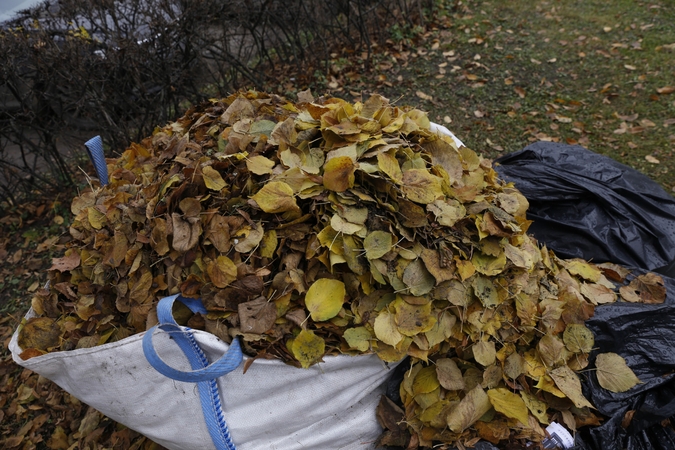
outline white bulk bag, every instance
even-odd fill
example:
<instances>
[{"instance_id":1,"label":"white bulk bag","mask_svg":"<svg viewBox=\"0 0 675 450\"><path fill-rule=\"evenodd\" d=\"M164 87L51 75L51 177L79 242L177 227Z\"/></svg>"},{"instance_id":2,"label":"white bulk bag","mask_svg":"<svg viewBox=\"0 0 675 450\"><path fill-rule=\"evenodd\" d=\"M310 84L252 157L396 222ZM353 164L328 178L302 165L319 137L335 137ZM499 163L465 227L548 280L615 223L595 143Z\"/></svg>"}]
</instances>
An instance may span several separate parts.
<instances>
[{"instance_id":1,"label":"white bulk bag","mask_svg":"<svg viewBox=\"0 0 675 450\"><path fill-rule=\"evenodd\" d=\"M224 415L232 440L238 450L276 449L281 450L374 449L374 442L382 431L375 417L375 409L385 388L384 384L391 371L375 354L355 356L325 356L323 362L302 370L276 360L255 360L244 375L242 363L233 371L216 379ZM113 343L90 348L50 353L25 360L21 360L17 329L11 340L10 349L15 362L53 381L67 392L114 420L146 436L169 449L215 449L202 410L197 384L167 378L150 365L143 352L144 332ZM191 365L168 332L156 332L151 336L154 347L165 363L178 370L191 371ZM231 347L212 334L197 330L191 330L192 336L211 362L219 358ZM31 309L25 319L35 315Z\"/></svg>"}]
</instances>

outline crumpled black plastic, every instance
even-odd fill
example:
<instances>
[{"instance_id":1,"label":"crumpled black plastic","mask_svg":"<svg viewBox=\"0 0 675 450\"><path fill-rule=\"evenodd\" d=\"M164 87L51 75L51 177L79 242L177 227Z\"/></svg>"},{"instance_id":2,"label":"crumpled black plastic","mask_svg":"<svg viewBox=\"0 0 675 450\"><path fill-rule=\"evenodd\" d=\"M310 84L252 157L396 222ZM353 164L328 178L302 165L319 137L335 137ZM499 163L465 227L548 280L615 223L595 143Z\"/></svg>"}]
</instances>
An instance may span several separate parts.
<instances>
[{"instance_id":1,"label":"crumpled black plastic","mask_svg":"<svg viewBox=\"0 0 675 450\"><path fill-rule=\"evenodd\" d=\"M657 184L635 170L578 146L541 142L496 160L495 168L503 179L514 182L530 203L528 218L534 221L529 230L538 240L564 258L577 257L598 262L613 262L635 269L633 276L651 270L675 276L675 200ZM666 302L656 305L621 302L597 307L594 316L585 323L595 334L595 348L589 359L589 368L593 367L597 353L615 352L623 357L642 383L624 393L613 393L600 387L593 370L582 372L583 393L606 419L601 426L581 428L576 436L574 450L675 450L675 431L670 423L662 423L675 415L675 279L663 275L667 293ZM622 423L628 411L636 411L625 429Z\"/></svg>"},{"instance_id":2,"label":"crumpled black plastic","mask_svg":"<svg viewBox=\"0 0 675 450\"><path fill-rule=\"evenodd\" d=\"M582 147L550 142L539 142L495 160L495 169L503 180L515 182L517 188L530 202L527 217L534 222L528 231L563 258L577 257L596 262L612 262L623 265L668 274L675 277L675 200L656 183L637 171L602 155L594 153Z\"/></svg>"}]
</instances>

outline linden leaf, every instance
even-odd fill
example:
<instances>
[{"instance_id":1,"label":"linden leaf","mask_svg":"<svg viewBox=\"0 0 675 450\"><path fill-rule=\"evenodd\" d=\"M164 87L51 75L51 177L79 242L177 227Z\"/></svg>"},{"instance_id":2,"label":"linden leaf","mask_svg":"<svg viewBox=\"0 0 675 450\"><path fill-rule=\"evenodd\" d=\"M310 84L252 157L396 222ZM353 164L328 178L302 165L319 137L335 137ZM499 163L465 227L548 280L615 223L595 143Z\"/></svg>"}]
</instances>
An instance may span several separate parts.
<instances>
[{"instance_id":1,"label":"linden leaf","mask_svg":"<svg viewBox=\"0 0 675 450\"><path fill-rule=\"evenodd\" d=\"M579 276L589 281L594 282L599 281L602 273L596 266L589 263L580 259L574 259L565 261L564 265L571 274Z\"/></svg>"},{"instance_id":2,"label":"linden leaf","mask_svg":"<svg viewBox=\"0 0 675 450\"><path fill-rule=\"evenodd\" d=\"M470 390L457 406L452 409L446 418L447 425L454 433L460 433L473 424L492 408L489 398L481 386L477 386Z\"/></svg>"},{"instance_id":3,"label":"linden leaf","mask_svg":"<svg viewBox=\"0 0 675 450\"><path fill-rule=\"evenodd\" d=\"M363 244L366 256L366 258L370 260L379 258L391 251L393 244L393 236L388 232L377 230L368 234L364 240Z\"/></svg>"},{"instance_id":4,"label":"linden leaf","mask_svg":"<svg viewBox=\"0 0 675 450\"><path fill-rule=\"evenodd\" d=\"M202 168L202 172L204 181L207 188L216 191L221 191L226 185L226 184L219 172L210 166L206 166Z\"/></svg>"},{"instance_id":5,"label":"linden leaf","mask_svg":"<svg viewBox=\"0 0 675 450\"><path fill-rule=\"evenodd\" d=\"M537 397L530 393L524 391L520 391L520 395L528 409L539 422L545 424L549 424L548 416L546 415L547 405L544 401L539 400Z\"/></svg>"},{"instance_id":6,"label":"linden leaf","mask_svg":"<svg viewBox=\"0 0 675 450\"><path fill-rule=\"evenodd\" d=\"M499 304L499 297L496 289L490 278L479 276L475 276L471 285L474 289L474 293L485 307L491 307Z\"/></svg>"},{"instance_id":7,"label":"linden leaf","mask_svg":"<svg viewBox=\"0 0 675 450\"><path fill-rule=\"evenodd\" d=\"M493 407L499 412L510 418L515 419L527 426L529 422L528 415L528 409L522 398L518 395L504 388L489 389L487 395Z\"/></svg>"},{"instance_id":8,"label":"linden leaf","mask_svg":"<svg viewBox=\"0 0 675 450\"><path fill-rule=\"evenodd\" d=\"M506 265L506 257L505 253L502 253L496 257L487 255L480 252L474 252L471 262L478 272L488 276L492 276L499 275L504 269Z\"/></svg>"},{"instance_id":9,"label":"linden leaf","mask_svg":"<svg viewBox=\"0 0 675 450\"><path fill-rule=\"evenodd\" d=\"M431 315L432 304L429 302L423 305L412 305L404 301L399 296L393 304L395 311L394 319L398 330L401 334L412 337L431 330L436 323L436 317Z\"/></svg>"},{"instance_id":10,"label":"linden leaf","mask_svg":"<svg viewBox=\"0 0 675 450\"><path fill-rule=\"evenodd\" d=\"M603 353L596 356L596 373L600 386L612 392L618 393L627 391L641 382L634 373L627 365L625 359L616 353Z\"/></svg>"},{"instance_id":11,"label":"linden leaf","mask_svg":"<svg viewBox=\"0 0 675 450\"><path fill-rule=\"evenodd\" d=\"M325 352L325 342L323 338L315 335L313 331L305 330L301 330L297 337L292 340L291 351L293 355L300 363L303 368L307 368L322 358Z\"/></svg>"},{"instance_id":12,"label":"linden leaf","mask_svg":"<svg viewBox=\"0 0 675 450\"><path fill-rule=\"evenodd\" d=\"M435 216L438 223L444 226L452 227L453 225L466 216L466 208L460 203L453 199L447 199L445 200L435 200L434 202L427 205L427 211L432 212Z\"/></svg>"},{"instance_id":13,"label":"linden leaf","mask_svg":"<svg viewBox=\"0 0 675 450\"><path fill-rule=\"evenodd\" d=\"M272 170L275 165L274 161L271 160L261 155L257 155L247 159L246 164L249 171L257 175L271 174Z\"/></svg>"},{"instance_id":14,"label":"linden leaf","mask_svg":"<svg viewBox=\"0 0 675 450\"><path fill-rule=\"evenodd\" d=\"M402 185L401 189L408 199L414 202L425 204L431 203L438 198L443 196L443 192L441 186L441 178L434 176L425 169L410 169L403 173Z\"/></svg>"},{"instance_id":15,"label":"linden leaf","mask_svg":"<svg viewBox=\"0 0 675 450\"><path fill-rule=\"evenodd\" d=\"M477 362L485 367L492 365L495 361L496 357L495 343L492 341L480 341L472 347L474 358Z\"/></svg>"},{"instance_id":16,"label":"linden leaf","mask_svg":"<svg viewBox=\"0 0 675 450\"><path fill-rule=\"evenodd\" d=\"M390 177L394 182L399 183L402 181L402 172L398 161L395 157L392 152L386 152L384 153L380 153L377 155L378 165L381 171Z\"/></svg>"},{"instance_id":17,"label":"linden leaf","mask_svg":"<svg viewBox=\"0 0 675 450\"><path fill-rule=\"evenodd\" d=\"M427 294L434 288L436 281L434 277L429 272L421 259L416 259L407 266L403 274L402 280L409 289L410 293L415 296L421 296Z\"/></svg>"},{"instance_id":18,"label":"linden leaf","mask_svg":"<svg viewBox=\"0 0 675 450\"><path fill-rule=\"evenodd\" d=\"M568 324L563 334L563 341L567 349L574 353L589 353L593 347L594 343L594 337L592 331L582 324L573 324Z\"/></svg>"},{"instance_id":19,"label":"linden leaf","mask_svg":"<svg viewBox=\"0 0 675 450\"><path fill-rule=\"evenodd\" d=\"M414 395L425 394L435 391L440 385L436 375L436 368L433 366L429 366L421 369L415 376L412 386L412 391Z\"/></svg>"},{"instance_id":20,"label":"linden leaf","mask_svg":"<svg viewBox=\"0 0 675 450\"><path fill-rule=\"evenodd\" d=\"M390 313L386 308L379 313L374 322L373 328L376 336L379 340L388 345L395 346L399 344L403 338L403 335L399 332L396 324L394 320L394 315Z\"/></svg>"},{"instance_id":21,"label":"linden leaf","mask_svg":"<svg viewBox=\"0 0 675 450\"><path fill-rule=\"evenodd\" d=\"M345 284L341 281L327 278L320 278L313 283L309 288L305 297L305 304L313 320L318 322L328 320L336 316L342 307L345 300L346 294Z\"/></svg>"},{"instance_id":22,"label":"linden leaf","mask_svg":"<svg viewBox=\"0 0 675 450\"><path fill-rule=\"evenodd\" d=\"M272 258L277 247L278 243L277 234L275 230L270 230L265 232L261 241L259 249L261 257L266 258Z\"/></svg>"},{"instance_id":23,"label":"linden leaf","mask_svg":"<svg viewBox=\"0 0 675 450\"><path fill-rule=\"evenodd\" d=\"M219 288L224 288L237 279L237 268L233 261L226 256L222 255L211 261L207 265L207 272L212 283Z\"/></svg>"},{"instance_id":24,"label":"linden leaf","mask_svg":"<svg viewBox=\"0 0 675 450\"><path fill-rule=\"evenodd\" d=\"M438 381L442 387L450 391L457 391L462 390L466 387L461 372L454 360L447 358L443 358L436 361L436 370Z\"/></svg>"},{"instance_id":25,"label":"linden leaf","mask_svg":"<svg viewBox=\"0 0 675 450\"><path fill-rule=\"evenodd\" d=\"M241 331L245 333L262 334L271 328L274 324L277 318L277 309L274 303L261 296L254 300L238 304L238 311Z\"/></svg>"},{"instance_id":26,"label":"linden leaf","mask_svg":"<svg viewBox=\"0 0 675 450\"><path fill-rule=\"evenodd\" d=\"M92 206L87 208L88 220L91 226L95 229L102 229L106 222L106 216L95 207Z\"/></svg>"},{"instance_id":27,"label":"linden leaf","mask_svg":"<svg viewBox=\"0 0 675 450\"><path fill-rule=\"evenodd\" d=\"M294 195L293 189L286 183L279 181L271 181L263 186L256 194L251 197L265 213L280 213L290 211L299 211Z\"/></svg>"},{"instance_id":28,"label":"linden leaf","mask_svg":"<svg viewBox=\"0 0 675 450\"><path fill-rule=\"evenodd\" d=\"M61 329L56 321L50 318L44 317L34 317L27 320L27 322L21 327L18 338L18 344L23 350L34 349L46 351L59 345L61 336Z\"/></svg>"},{"instance_id":29,"label":"linden leaf","mask_svg":"<svg viewBox=\"0 0 675 450\"><path fill-rule=\"evenodd\" d=\"M619 293L624 300L631 302L639 302L649 304L659 304L665 302L666 290L662 277L652 272L638 276L632 280L628 286L624 286L619 289Z\"/></svg>"},{"instance_id":30,"label":"linden leaf","mask_svg":"<svg viewBox=\"0 0 675 450\"><path fill-rule=\"evenodd\" d=\"M581 384L577 374L572 371L568 366L564 365L552 371L549 374L557 386L575 405L578 408L588 407L593 408L592 404L584 397L581 388Z\"/></svg>"},{"instance_id":31,"label":"linden leaf","mask_svg":"<svg viewBox=\"0 0 675 450\"><path fill-rule=\"evenodd\" d=\"M515 352L508 356L504 364L504 373L510 378L515 380L519 376L525 372L525 367L526 361L519 353Z\"/></svg>"},{"instance_id":32,"label":"linden leaf","mask_svg":"<svg viewBox=\"0 0 675 450\"><path fill-rule=\"evenodd\" d=\"M345 156L339 156L331 159L324 164L323 185L328 189L337 192L343 192L353 187L355 180L354 171L355 173L355 166L352 158Z\"/></svg>"},{"instance_id":33,"label":"linden leaf","mask_svg":"<svg viewBox=\"0 0 675 450\"><path fill-rule=\"evenodd\" d=\"M351 348L358 350L361 352L367 352L370 348L371 344L372 336L368 329L364 327L357 327L355 328L349 328L343 333L343 337Z\"/></svg>"}]
</instances>

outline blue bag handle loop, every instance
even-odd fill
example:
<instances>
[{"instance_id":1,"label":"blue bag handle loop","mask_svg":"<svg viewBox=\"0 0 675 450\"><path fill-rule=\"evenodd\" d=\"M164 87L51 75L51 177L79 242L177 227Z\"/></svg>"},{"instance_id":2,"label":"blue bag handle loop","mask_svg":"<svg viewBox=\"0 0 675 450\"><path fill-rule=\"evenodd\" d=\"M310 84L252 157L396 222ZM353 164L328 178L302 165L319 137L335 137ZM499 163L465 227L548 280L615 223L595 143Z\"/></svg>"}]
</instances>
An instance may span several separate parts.
<instances>
[{"instance_id":1,"label":"blue bag handle loop","mask_svg":"<svg viewBox=\"0 0 675 450\"><path fill-rule=\"evenodd\" d=\"M227 352L219 359L209 364L201 365L201 361L197 364L198 368L191 361L194 371L181 371L171 367L162 360L157 353L152 343L152 336L158 328L171 334L173 338L189 359L197 344L190 331L178 325L173 318L172 311L173 304L177 300L186 305L191 311L206 314L206 310L199 299L184 298L178 294L160 300L157 309L159 324L147 331L143 338L143 349L146 359L158 372L167 377L178 381L195 383L214 379L227 374L237 368L243 359L243 354L238 340L234 339Z\"/></svg>"},{"instance_id":2,"label":"blue bag handle loop","mask_svg":"<svg viewBox=\"0 0 675 450\"><path fill-rule=\"evenodd\" d=\"M93 164L101 185L102 186L107 185L109 181L108 178L107 164L106 164L102 140L100 136L96 136L88 140L85 144L84 144L87 150L88 156Z\"/></svg>"},{"instance_id":3,"label":"blue bag handle loop","mask_svg":"<svg viewBox=\"0 0 675 450\"><path fill-rule=\"evenodd\" d=\"M174 380L197 383L203 413L206 425L212 440L217 450L236 450L225 419L223 411L216 379L232 371L239 366L244 357L238 340L234 339L227 352L215 362L211 363L197 343L190 328L178 326L172 314L172 308L175 301L180 301L193 311L205 314L206 310L200 300L182 297L178 294L161 299L157 309L159 324L146 332L142 342L144 354L149 363L160 373ZM154 348L152 342L152 335L158 329L167 331L188 359L193 371L182 371L172 368L161 359Z\"/></svg>"}]
</instances>

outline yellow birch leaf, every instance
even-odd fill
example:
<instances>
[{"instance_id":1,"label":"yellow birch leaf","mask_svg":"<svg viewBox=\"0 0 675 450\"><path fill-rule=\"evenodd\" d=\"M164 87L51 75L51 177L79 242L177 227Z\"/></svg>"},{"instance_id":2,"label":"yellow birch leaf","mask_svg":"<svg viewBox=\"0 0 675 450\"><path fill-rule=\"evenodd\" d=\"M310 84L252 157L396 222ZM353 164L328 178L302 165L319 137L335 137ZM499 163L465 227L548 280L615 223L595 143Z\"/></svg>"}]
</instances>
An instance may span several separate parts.
<instances>
[{"instance_id":1,"label":"yellow birch leaf","mask_svg":"<svg viewBox=\"0 0 675 450\"><path fill-rule=\"evenodd\" d=\"M443 192L441 186L441 178L434 176L425 169L411 169L403 172L402 184L401 189L408 199L414 202L425 204L431 203L438 198L443 196Z\"/></svg>"},{"instance_id":2,"label":"yellow birch leaf","mask_svg":"<svg viewBox=\"0 0 675 450\"><path fill-rule=\"evenodd\" d=\"M474 358L477 362L485 367L492 365L495 361L496 357L495 343L492 341L480 341L472 347Z\"/></svg>"},{"instance_id":3,"label":"yellow birch leaf","mask_svg":"<svg viewBox=\"0 0 675 450\"><path fill-rule=\"evenodd\" d=\"M391 251L393 244L393 236L387 232L378 230L372 232L367 235L363 242L366 258L370 260L379 258Z\"/></svg>"},{"instance_id":4,"label":"yellow birch leaf","mask_svg":"<svg viewBox=\"0 0 675 450\"><path fill-rule=\"evenodd\" d=\"M445 200L437 200L427 205L427 211L432 212L435 216L438 223L444 226L451 227L457 222L466 216L466 210L464 206L456 200L452 199L447 199Z\"/></svg>"},{"instance_id":5,"label":"yellow birch leaf","mask_svg":"<svg viewBox=\"0 0 675 450\"><path fill-rule=\"evenodd\" d=\"M237 279L237 268L233 261L226 256L222 255L207 263L207 272L212 283L219 288L224 288Z\"/></svg>"},{"instance_id":6,"label":"yellow birch leaf","mask_svg":"<svg viewBox=\"0 0 675 450\"><path fill-rule=\"evenodd\" d=\"M263 186L256 194L251 197L265 213L280 213L288 211L300 211L293 194L293 189L286 183L279 181L271 181Z\"/></svg>"},{"instance_id":7,"label":"yellow birch leaf","mask_svg":"<svg viewBox=\"0 0 675 450\"><path fill-rule=\"evenodd\" d=\"M581 384L577 374L572 371L568 366L564 365L548 373L559 389L579 408L588 407L593 408L592 404L584 397L581 388Z\"/></svg>"},{"instance_id":8,"label":"yellow birch leaf","mask_svg":"<svg viewBox=\"0 0 675 450\"><path fill-rule=\"evenodd\" d=\"M404 336L399 332L396 324L394 320L394 315L390 313L386 308L379 313L374 322L373 329L377 338L384 343L395 347L400 343Z\"/></svg>"},{"instance_id":9,"label":"yellow birch leaf","mask_svg":"<svg viewBox=\"0 0 675 450\"><path fill-rule=\"evenodd\" d=\"M346 294L345 284L341 281L327 278L320 278L313 283L309 288L305 297L305 304L310 314L311 318L315 321L326 321L336 316L339 312L345 300Z\"/></svg>"},{"instance_id":10,"label":"yellow birch leaf","mask_svg":"<svg viewBox=\"0 0 675 450\"><path fill-rule=\"evenodd\" d=\"M412 305L402 300L398 295L397 298L392 304L395 310L394 319L398 330L401 334L412 337L418 334L426 332L432 329L436 322L436 317L431 314L431 310L432 306L431 302L421 305Z\"/></svg>"},{"instance_id":11,"label":"yellow birch leaf","mask_svg":"<svg viewBox=\"0 0 675 450\"><path fill-rule=\"evenodd\" d=\"M601 270L595 266L583 260L579 259L572 259L564 262L564 265L571 274L580 276L586 280L593 282L599 281L602 274Z\"/></svg>"},{"instance_id":12,"label":"yellow birch leaf","mask_svg":"<svg viewBox=\"0 0 675 450\"><path fill-rule=\"evenodd\" d=\"M246 164L249 171L257 175L271 174L275 163L271 160L261 155L257 155L247 159Z\"/></svg>"},{"instance_id":13,"label":"yellow birch leaf","mask_svg":"<svg viewBox=\"0 0 675 450\"><path fill-rule=\"evenodd\" d=\"M357 327L345 330L343 336L349 346L354 349L358 350L362 352L366 352L370 349L372 337L371 333L364 327Z\"/></svg>"},{"instance_id":14,"label":"yellow birch leaf","mask_svg":"<svg viewBox=\"0 0 675 450\"><path fill-rule=\"evenodd\" d=\"M354 186L355 178L354 174L355 170L354 160L347 156L339 156L331 159L324 164L323 185L328 189L337 192L343 192L353 187Z\"/></svg>"},{"instance_id":15,"label":"yellow birch leaf","mask_svg":"<svg viewBox=\"0 0 675 450\"><path fill-rule=\"evenodd\" d=\"M496 276L503 272L506 265L506 256L504 252L501 253L497 256L492 256L484 254L481 252L474 252L471 261L475 268L478 272L488 276Z\"/></svg>"},{"instance_id":16,"label":"yellow birch leaf","mask_svg":"<svg viewBox=\"0 0 675 450\"><path fill-rule=\"evenodd\" d=\"M446 419L448 427L455 433L460 433L473 424L481 417L490 410L492 406L488 397L484 390L480 386L476 386L466 394L459 404L450 411Z\"/></svg>"},{"instance_id":17,"label":"yellow birch leaf","mask_svg":"<svg viewBox=\"0 0 675 450\"><path fill-rule=\"evenodd\" d=\"M593 347L594 343L594 337L592 331L582 324L572 324L567 325L563 335L563 341L568 350L574 353L589 353Z\"/></svg>"},{"instance_id":18,"label":"yellow birch leaf","mask_svg":"<svg viewBox=\"0 0 675 450\"><path fill-rule=\"evenodd\" d=\"M549 424L548 416L546 415L547 405L544 401L539 400L534 394L528 393L524 391L520 391L520 395L525 404L534 417L541 423L545 424Z\"/></svg>"},{"instance_id":19,"label":"yellow birch leaf","mask_svg":"<svg viewBox=\"0 0 675 450\"><path fill-rule=\"evenodd\" d=\"M292 341L291 350L294 356L300 363L303 368L307 368L322 358L325 352L325 341L320 337L315 335L313 331L305 330L301 330L297 337Z\"/></svg>"},{"instance_id":20,"label":"yellow birch leaf","mask_svg":"<svg viewBox=\"0 0 675 450\"><path fill-rule=\"evenodd\" d=\"M380 153L377 155L378 165L381 171L387 175L397 184L401 183L403 175L398 161L394 156L393 152L386 152L384 153Z\"/></svg>"},{"instance_id":21,"label":"yellow birch leaf","mask_svg":"<svg viewBox=\"0 0 675 450\"><path fill-rule=\"evenodd\" d=\"M510 418L518 420L522 424L527 426L529 422L528 415L528 409L524 401L519 395L515 394L504 388L489 389L487 395L493 407L499 412Z\"/></svg>"},{"instance_id":22,"label":"yellow birch leaf","mask_svg":"<svg viewBox=\"0 0 675 450\"><path fill-rule=\"evenodd\" d=\"M264 258L272 258L277 247L278 243L277 234L275 230L270 230L265 232L262 239L260 243L260 256Z\"/></svg>"},{"instance_id":23,"label":"yellow birch leaf","mask_svg":"<svg viewBox=\"0 0 675 450\"><path fill-rule=\"evenodd\" d=\"M102 213L95 207L92 206L87 208L88 220L90 225L95 229L101 229L104 225L106 221L106 216Z\"/></svg>"},{"instance_id":24,"label":"yellow birch leaf","mask_svg":"<svg viewBox=\"0 0 675 450\"><path fill-rule=\"evenodd\" d=\"M625 359L618 354L609 352L611 353L606 353L598 354L596 360L596 372L599 384L604 388L612 392L618 393L627 391L641 382L634 373L627 365Z\"/></svg>"},{"instance_id":25,"label":"yellow birch leaf","mask_svg":"<svg viewBox=\"0 0 675 450\"><path fill-rule=\"evenodd\" d=\"M205 166L202 170L203 177L205 184L207 188L216 191L221 191L226 185L226 184L219 172L210 166Z\"/></svg>"}]
</instances>

